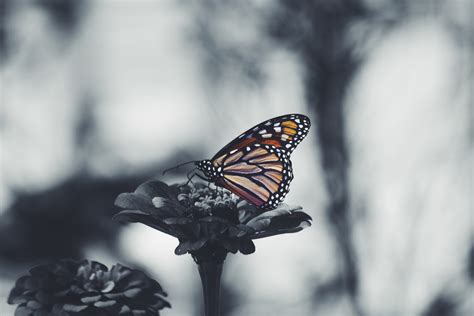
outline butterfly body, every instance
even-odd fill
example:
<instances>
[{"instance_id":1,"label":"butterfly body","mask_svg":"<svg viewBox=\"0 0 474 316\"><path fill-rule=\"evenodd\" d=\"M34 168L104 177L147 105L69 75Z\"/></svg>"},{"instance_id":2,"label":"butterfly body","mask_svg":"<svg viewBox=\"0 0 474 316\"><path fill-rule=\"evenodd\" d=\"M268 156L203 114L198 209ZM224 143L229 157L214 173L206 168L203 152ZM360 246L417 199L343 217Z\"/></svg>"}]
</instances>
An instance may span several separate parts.
<instances>
[{"instance_id":1,"label":"butterfly body","mask_svg":"<svg viewBox=\"0 0 474 316\"><path fill-rule=\"evenodd\" d=\"M310 127L310 119L302 114L289 114L265 121L246 131L223 148L211 160L203 160L195 162L197 169L202 171L206 178L217 185L226 188L255 206L265 209L271 209L277 207L289 191L289 184L293 178L293 174L290 156L292 152L307 134Z\"/></svg>"}]
</instances>

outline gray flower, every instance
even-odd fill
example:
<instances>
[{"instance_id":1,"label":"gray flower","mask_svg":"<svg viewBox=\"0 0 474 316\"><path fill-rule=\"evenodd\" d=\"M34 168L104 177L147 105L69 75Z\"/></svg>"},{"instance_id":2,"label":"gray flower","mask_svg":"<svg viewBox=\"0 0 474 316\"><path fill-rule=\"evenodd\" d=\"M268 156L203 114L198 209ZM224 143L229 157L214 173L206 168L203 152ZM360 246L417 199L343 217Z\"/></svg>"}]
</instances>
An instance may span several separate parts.
<instances>
[{"instance_id":1,"label":"gray flower","mask_svg":"<svg viewBox=\"0 0 474 316\"><path fill-rule=\"evenodd\" d=\"M116 215L114 219L125 222L139 222L178 238L179 244L175 250L175 254L180 255L190 253L196 261L223 261L228 252L234 253L238 252L249 254L255 251L254 239L280 234L297 232L311 225L311 217L305 213L301 211L301 207L282 204L276 209L264 212L224 189L211 187L202 183L174 185L168 185L160 181L152 180L141 185L132 193L121 193L114 203L123 210Z\"/></svg>"},{"instance_id":2,"label":"gray flower","mask_svg":"<svg viewBox=\"0 0 474 316\"><path fill-rule=\"evenodd\" d=\"M8 304L19 304L14 315L35 316L58 315L62 316L73 315L95 316L106 315L158 315L160 310L171 305L163 298L166 294L158 283L146 276L143 272L125 267L119 264L114 265L109 271L106 266L97 262L85 260L83 261L61 260L55 263L37 266L29 270L29 274L19 278L11 292L8 300Z\"/></svg>"}]
</instances>

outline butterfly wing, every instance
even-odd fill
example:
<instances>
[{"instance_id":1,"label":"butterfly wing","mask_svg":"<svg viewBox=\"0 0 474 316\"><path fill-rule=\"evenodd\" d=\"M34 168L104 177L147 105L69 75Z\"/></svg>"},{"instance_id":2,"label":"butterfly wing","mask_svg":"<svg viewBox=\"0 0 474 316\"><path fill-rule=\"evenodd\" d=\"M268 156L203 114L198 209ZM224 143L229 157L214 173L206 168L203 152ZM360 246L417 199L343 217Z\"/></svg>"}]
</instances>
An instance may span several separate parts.
<instances>
[{"instance_id":1,"label":"butterfly wing","mask_svg":"<svg viewBox=\"0 0 474 316\"><path fill-rule=\"evenodd\" d=\"M220 166L222 170L223 177L217 180L216 184L227 189L256 206L264 209L275 208L283 199L289 191L289 185L293 177L291 163L289 159L289 154L283 149L271 145L259 144L255 144L238 149L234 153L226 155L222 160Z\"/></svg>"},{"instance_id":2,"label":"butterfly wing","mask_svg":"<svg viewBox=\"0 0 474 316\"><path fill-rule=\"evenodd\" d=\"M243 133L220 150L212 159L215 166L220 165L225 157L229 154L233 154L238 151L256 144L274 146L275 148L284 149L289 156L296 147L307 135L311 125L310 120L307 116L300 114L289 114L276 117L263 122L251 128Z\"/></svg>"}]
</instances>

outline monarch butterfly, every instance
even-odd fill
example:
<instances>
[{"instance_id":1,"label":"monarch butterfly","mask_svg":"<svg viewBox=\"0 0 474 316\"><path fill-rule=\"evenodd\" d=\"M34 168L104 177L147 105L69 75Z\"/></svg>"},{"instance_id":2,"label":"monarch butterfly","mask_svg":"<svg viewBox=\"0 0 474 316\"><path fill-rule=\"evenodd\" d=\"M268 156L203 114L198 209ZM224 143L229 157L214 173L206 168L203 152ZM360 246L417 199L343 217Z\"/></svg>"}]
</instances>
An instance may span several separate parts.
<instances>
[{"instance_id":1,"label":"monarch butterfly","mask_svg":"<svg viewBox=\"0 0 474 316\"><path fill-rule=\"evenodd\" d=\"M204 173L203 179L225 188L254 205L263 209L271 209L276 207L282 202L289 190L289 185L293 178L290 156L292 152L308 133L311 123L307 116L300 114L289 114L267 120L247 130L224 147L211 159L193 161L198 169Z\"/></svg>"}]
</instances>

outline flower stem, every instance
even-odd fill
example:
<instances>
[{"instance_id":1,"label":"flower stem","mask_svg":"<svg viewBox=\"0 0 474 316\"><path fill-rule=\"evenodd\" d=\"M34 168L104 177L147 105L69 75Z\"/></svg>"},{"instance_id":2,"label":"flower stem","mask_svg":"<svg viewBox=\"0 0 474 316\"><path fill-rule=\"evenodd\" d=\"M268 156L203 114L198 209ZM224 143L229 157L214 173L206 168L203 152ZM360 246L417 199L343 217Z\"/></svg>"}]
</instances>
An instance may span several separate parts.
<instances>
[{"instance_id":1,"label":"flower stem","mask_svg":"<svg viewBox=\"0 0 474 316\"><path fill-rule=\"evenodd\" d=\"M218 263L211 261L207 261L198 263L198 268L201 279L203 291L204 302L205 312L205 316L219 316L219 301L220 283L223 266L223 263Z\"/></svg>"}]
</instances>

